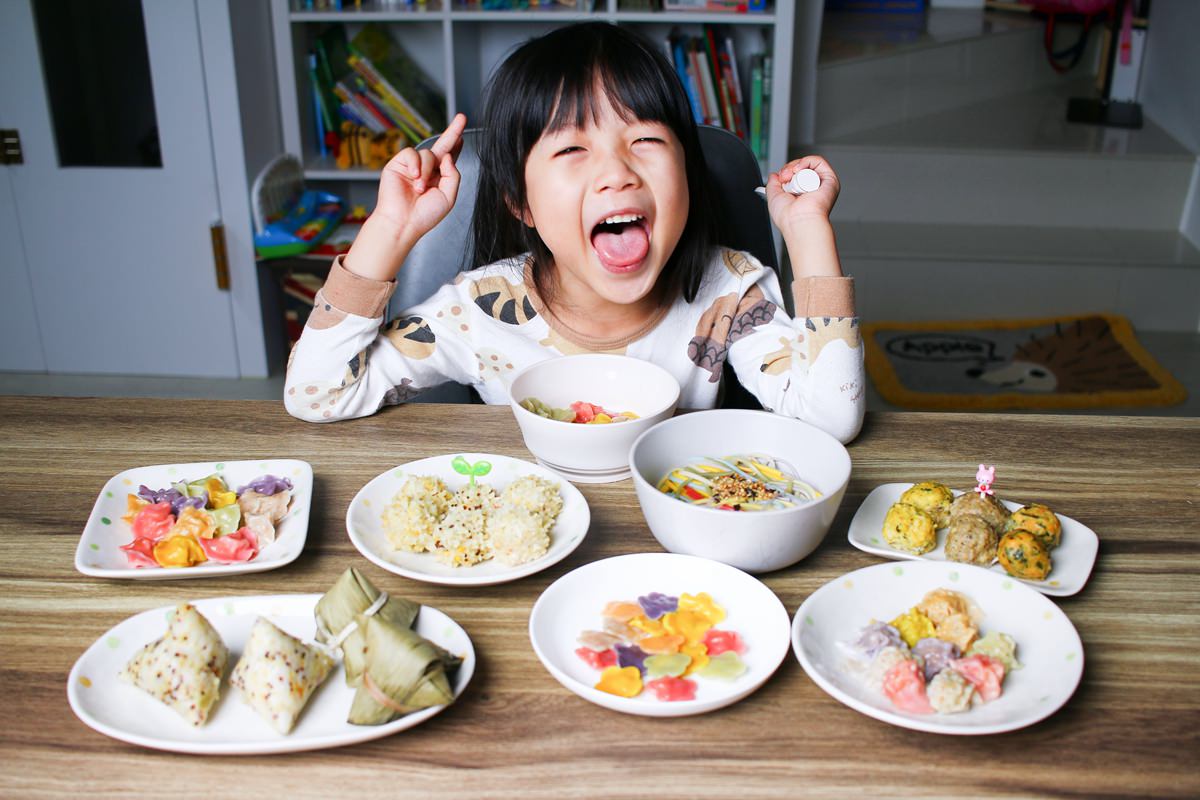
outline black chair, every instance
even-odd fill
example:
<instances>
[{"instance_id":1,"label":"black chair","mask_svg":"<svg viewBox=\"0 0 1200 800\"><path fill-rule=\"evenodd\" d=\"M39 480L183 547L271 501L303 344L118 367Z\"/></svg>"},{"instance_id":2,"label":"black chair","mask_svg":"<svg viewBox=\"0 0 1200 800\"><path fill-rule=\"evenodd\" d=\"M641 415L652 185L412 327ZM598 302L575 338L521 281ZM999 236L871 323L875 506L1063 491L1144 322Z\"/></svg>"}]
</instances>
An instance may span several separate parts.
<instances>
[{"instance_id":1,"label":"black chair","mask_svg":"<svg viewBox=\"0 0 1200 800\"><path fill-rule=\"evenodd\" d=\"M699 125L699 138L707 165L718 220L717 241L729 247L750 252L765 265L777 268L778 262L766 204L753 191L763 182L757 161L745 143L726 129ZM410 253L398 274L396 290L388 306L388 316L392 317L426 299L461 271L481 266L465 263L469 247L470 227L478 188L479 160L477 146L479 129L469 129L463 133L463 146L456 165L462 177L456 203L446 218L420 240ZM759 408L757 401L739 385L727 365L723 382L725 407ZM447 383L423 393L418 400L425 402L471 402L473 394L468 387ZM420 150L430 148L437 137L430 137L417 146Z\"/></svg>"}]
</instances>

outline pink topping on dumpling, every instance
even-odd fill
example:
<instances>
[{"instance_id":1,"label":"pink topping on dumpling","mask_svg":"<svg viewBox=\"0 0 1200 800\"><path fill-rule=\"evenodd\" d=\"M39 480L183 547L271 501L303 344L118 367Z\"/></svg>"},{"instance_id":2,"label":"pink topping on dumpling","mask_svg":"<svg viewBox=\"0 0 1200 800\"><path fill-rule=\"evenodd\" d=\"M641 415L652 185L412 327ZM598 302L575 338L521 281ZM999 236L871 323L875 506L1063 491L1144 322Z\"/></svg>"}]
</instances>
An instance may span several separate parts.
<instances>
[{"instance_id":1,"label":"pink topping on dumpling","mask_svg":"<svg viewBox=\"0 0 1200 800\"><path fill-rule=\"evenodd\" d=\"M936 712L928 700L922 668L915 660L908 659L896 663L884 676L883 689L896 708L912 713L925 714Z\"/></svg>"},{"instance_id":2,"label":"pink topping on dumpling","mask_svg":"<svg viewBox=\"0 0 1200 800\"><path fill-rule=\"evenodd\" d=\"M249 561L258 554L257 537L250 527L243 527L235 532L214 538L197 540L209 559L219 563L231 563Z\"/></svg>"},{"instance_id":3,"label":"pink topping on dumpling","mask_svg":"<svg viewBox=\"0 0 1200 800\"><path fill-rule=\"evenodd\" d=\"M1005 673L1005 666L997 660L981 654L977 654L952 661L949 666L959 673L975 687L976 691L983 702L989 702L1000 696L1002 690L1001 686Z\"/></svg>"}]
</instances>

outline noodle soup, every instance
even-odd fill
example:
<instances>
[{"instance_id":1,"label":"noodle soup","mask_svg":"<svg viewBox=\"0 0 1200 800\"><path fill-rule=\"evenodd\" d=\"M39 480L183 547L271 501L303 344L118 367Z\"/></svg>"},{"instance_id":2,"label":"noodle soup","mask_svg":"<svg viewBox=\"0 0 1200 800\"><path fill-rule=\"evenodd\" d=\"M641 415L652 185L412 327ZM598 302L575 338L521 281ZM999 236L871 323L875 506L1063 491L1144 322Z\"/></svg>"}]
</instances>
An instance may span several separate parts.
<instances>
[{"instance_id":1,"label":"noodle soup","mask_svg":"<svg viewBox=\"0 0 1200 800\"><path fill-rule=\"evenodd\" d=\"M720 457L705 457L693 460L668 472L657 484L658 490L690 505L735 511L781 510L805 504L822 497L820 492L797 476L794 468L783 460L760 454L743 454Z\"/></svg>"}]
</instances>

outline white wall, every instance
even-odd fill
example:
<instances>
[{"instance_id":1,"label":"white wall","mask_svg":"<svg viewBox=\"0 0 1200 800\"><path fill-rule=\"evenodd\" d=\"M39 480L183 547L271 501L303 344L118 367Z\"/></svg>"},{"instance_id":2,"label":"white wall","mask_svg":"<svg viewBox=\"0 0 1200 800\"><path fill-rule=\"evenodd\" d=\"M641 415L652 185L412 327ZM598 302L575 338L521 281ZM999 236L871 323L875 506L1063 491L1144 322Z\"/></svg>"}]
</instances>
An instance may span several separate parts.
<instances>
[{"instance_id":1,"label":"white wall","mask_svg":"<svg viewBox=\"0 0 1200 800\"><path fill-rule=\"evenodd\" d=\"M1200 49L1197 45L1197 35L1200 31L1200 3L1195 0L1155 0L1151 4L1145 64L1139 95L1144 112L1193 152L1200 152Z\"/></svg>"},{"instance_id":2,"label":"white wall","mask_svg":"<svg viewBox=\"0 0 1200 800\"><path fill-rule=\"evenodd\" d=\"M1153 0L1150 9L1149 30L1144 68L1139 94L1144 113L1193 152L1200 153L1200 49L1197 45L1197 34L1200 30L1200 3L1195 0ZM1200 162L1193 173L1191 192L1180 222L1180 231L1200 247Z\"/></svg>"}]
</instances>

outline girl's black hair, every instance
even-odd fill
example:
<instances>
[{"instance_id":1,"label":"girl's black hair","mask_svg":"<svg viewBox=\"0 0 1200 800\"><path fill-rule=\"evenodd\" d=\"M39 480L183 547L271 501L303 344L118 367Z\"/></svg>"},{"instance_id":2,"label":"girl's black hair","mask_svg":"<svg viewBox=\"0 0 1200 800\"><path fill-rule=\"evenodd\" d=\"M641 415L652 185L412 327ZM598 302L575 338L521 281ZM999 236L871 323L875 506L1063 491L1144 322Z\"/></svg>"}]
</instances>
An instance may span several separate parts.
<instances>
[{"instance_id":1,"label":"girl's black hair","mask_svg":"<svg viewBox=\"0 0 1200 800\"><path fill-rule=\"evenodd\" d=\"M552 255L534 228L526 226L512 211L526 209L525 166L530 150L545 132L583 126L599 116L601 100L596 91L599 86L616 112L624 119L660 122L672 130L683 146L690 210L682 235L659 278L657 288L664 301L681 294L689 303L695 298L713 241L714 222L705 161L684 88L662 53L632 32L605 22L586 22L561 28L523 44L505 60L485 89L480 150L481 171L472 227L472 265L479 266L526 252L532 253L533 279L539 294L548 303L554 292Z\"/></svg>"}]
</instances>

